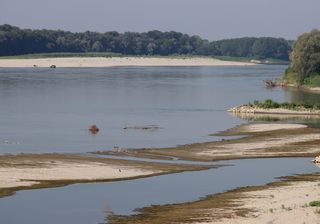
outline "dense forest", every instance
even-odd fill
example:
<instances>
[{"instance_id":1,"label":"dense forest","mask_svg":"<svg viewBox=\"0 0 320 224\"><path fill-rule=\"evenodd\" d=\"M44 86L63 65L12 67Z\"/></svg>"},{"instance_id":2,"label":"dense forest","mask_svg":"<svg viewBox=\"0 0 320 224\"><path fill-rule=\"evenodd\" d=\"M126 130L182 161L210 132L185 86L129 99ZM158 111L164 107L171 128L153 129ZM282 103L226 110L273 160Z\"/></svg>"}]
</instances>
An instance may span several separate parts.
<instances>
[{"instance_id":1,"label":"dense forest","mask_svg":"<svg viewBox=\"0 0 320 224\"><path fill-rule=\"evenodd\" d=\"M0 26L0 55L3 56L28 54L39 53L66 52L72 52L76 53L83 52L106 52L119 53L125 55L160 55L164 56L171 55L192 55L215 56L245 57L256 59L262 59L271 58L283 60L288 60L291 49L291 43L281 38L262 37L264 38L248 38L250 37L223 40L211 42L198 36L192 36L174 31L168 32L162 32L156 30L142 33L130 32L121 33L115 32L109 32L101 33L88 31L80 33L75 33L59 30L41 30L21 29L17 27L5 24Z\"/></svg>"},{"instance_id":2,"label":"dense forest","mask_svg":"<svg viewBox=\"0 0 320 224\"><path fill-rule=\"evenodd\" d=\"M291 63L286 71L285 80L293 84L302 85L307 85L316 87L320 87L320 30L314 30L307 33L302 34L294 44L292 53L291 54Z\"/></svg>"}]
</instances>

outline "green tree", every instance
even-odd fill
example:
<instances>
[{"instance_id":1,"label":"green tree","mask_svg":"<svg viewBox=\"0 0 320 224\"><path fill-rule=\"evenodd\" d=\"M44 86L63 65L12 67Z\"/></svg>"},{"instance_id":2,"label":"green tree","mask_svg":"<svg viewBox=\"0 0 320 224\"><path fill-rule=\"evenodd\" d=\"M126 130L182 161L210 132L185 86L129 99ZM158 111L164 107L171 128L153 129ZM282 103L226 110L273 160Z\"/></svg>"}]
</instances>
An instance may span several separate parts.
<instances>
[{"instance_id":1,"label":"green tree","mask_svg":"<svg viewBox=\"0 0 320 224\"><path fill-rule=\"evenodd\" d=\"M305 81L304 80L312 75L320 75L320 30L314 30L310 32L302 34L294 44L292 53L291 54L291 63L290 67L290 71L297 74L297 82L301 84Z\"/></svg>"},{"instance_id":2,"label":"green tree","mask_svg":"<svg viewBox=\"0 0 320 224\"><path fill-rule=\"evenodd\" d=\"M95 52L102 52L104 50L103 47L103 46L100 41L95 41L92 46L92 51Z\"/></svg>"}]
</instances>

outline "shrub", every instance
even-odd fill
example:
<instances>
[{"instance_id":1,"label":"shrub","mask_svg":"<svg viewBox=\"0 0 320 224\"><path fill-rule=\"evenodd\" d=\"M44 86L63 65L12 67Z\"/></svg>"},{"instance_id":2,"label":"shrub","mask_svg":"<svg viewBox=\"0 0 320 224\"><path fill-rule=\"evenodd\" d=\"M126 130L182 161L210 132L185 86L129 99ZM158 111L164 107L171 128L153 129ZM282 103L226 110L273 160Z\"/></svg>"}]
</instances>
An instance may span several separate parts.
<instances>
[{"instance_id":1,"label":"shrub","mask_svg":"<svg viewBox=\"0 0 320 224\"><path fill-rule=\"evenodd\" d=\"M320 201L313 201L308 204L312 207L320 207Z\"/></svg>"}]
</instances>

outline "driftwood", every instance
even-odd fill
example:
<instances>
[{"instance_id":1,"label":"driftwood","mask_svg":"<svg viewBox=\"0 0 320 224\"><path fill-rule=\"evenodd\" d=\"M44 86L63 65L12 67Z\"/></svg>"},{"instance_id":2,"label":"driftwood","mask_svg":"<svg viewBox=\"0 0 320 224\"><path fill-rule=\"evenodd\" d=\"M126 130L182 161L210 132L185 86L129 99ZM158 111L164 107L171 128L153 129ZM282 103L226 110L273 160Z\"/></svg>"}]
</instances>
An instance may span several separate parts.
<instances>
[{"instance_id":1,"label":"driftwood","mask_svg":"<svg viewBox=\"0 0 320 224\"><path fill-rule=\"evenodd\" d=\"M155 130L160 128L160 126L156 125L143 125L139 126L127 126L123 128L124 130L128 129L143 130Z\"/></svg>"},{"instance_id":2,"label":"driftwood","mask_svg":"<svg viewBox=\"0 0 320 224\"><path fill-rule=\"evenodd\" d=\"M276 81L270 80L266 80L264 81L267 88L273 88L277 86L277 85Z\"/></svg>"}]
</instances>

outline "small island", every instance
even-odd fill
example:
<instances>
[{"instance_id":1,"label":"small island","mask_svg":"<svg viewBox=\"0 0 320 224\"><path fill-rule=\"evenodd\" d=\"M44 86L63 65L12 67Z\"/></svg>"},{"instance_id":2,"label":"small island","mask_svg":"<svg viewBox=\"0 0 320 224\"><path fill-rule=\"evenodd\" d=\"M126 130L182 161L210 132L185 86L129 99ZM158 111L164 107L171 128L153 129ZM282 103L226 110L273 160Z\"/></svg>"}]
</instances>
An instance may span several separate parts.
<instances>
[{"instance_id":1,"label":"small island","mask_svg":"<svg viewBox=\"0 0 320 224\"><path fill-rule=\"evenodd\" d=\"M320 104L300 103L290 103L286 102L282 103L275 102L270 99L268 99L263 102L256 100L252 103L250 101L250 103L234 107L227 111L232 113L239 114L284 114L291 115L289 114L298 115L320 115Z\"/></svg>"}]
</instances>

